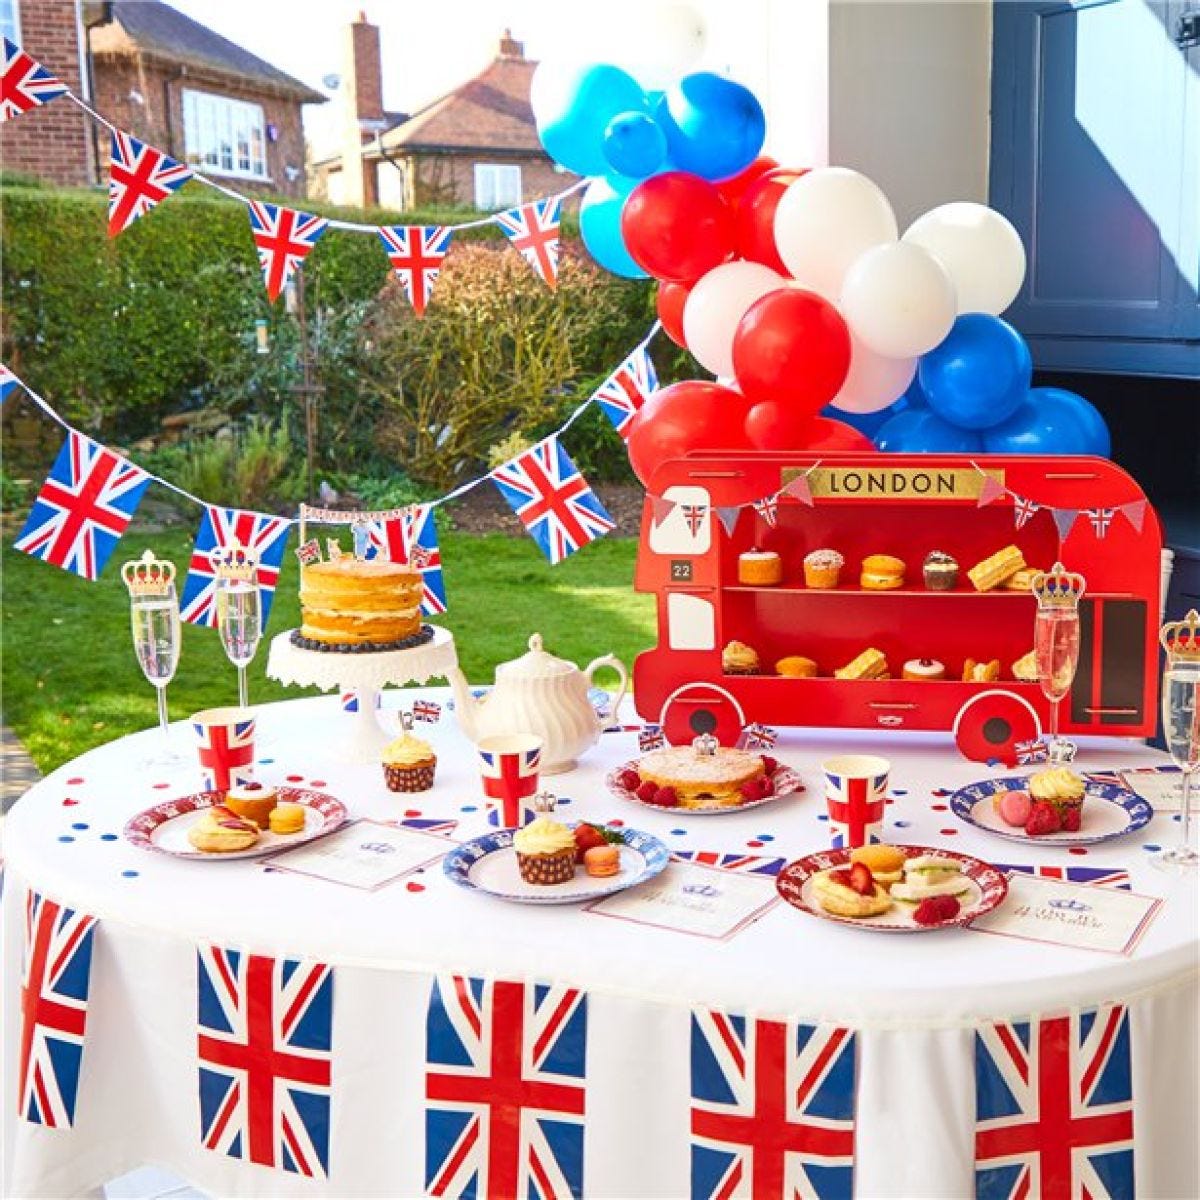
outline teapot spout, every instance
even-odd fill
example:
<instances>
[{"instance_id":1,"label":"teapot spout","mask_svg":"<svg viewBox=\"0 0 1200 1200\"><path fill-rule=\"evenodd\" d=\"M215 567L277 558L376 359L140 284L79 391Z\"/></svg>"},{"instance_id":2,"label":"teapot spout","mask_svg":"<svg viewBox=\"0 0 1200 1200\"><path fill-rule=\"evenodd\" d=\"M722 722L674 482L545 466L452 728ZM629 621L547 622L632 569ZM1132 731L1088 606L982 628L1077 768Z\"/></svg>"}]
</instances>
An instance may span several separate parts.
<instances>
[{"instance_id":1,"label":"teapot spout","mask_svg":"<svg viewBox=\"0 0 1200 1200\"><path fill-rule=\"evenodd\" d=\"M453 694L455 713L458 724L469 739L476 741L477 737L480 702L472 693L467 680L461 669L457 665L448 669L446 674Z\"/></svg>"}]
</instances>

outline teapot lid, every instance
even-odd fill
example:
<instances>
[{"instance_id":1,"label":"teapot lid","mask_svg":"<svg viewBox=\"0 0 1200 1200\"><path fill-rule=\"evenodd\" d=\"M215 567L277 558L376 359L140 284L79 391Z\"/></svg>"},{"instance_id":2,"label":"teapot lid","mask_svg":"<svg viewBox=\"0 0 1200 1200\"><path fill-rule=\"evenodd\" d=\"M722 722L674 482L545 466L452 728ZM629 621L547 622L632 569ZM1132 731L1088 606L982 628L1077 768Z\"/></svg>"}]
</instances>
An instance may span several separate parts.
<instances>
[{"instance_id":1,"label":"teapot lid","mask_svg":"<svg viewBox=\"0 0 1200 1200\"><path fill-rule=\"evenodd\" d=\"M541 678L549 676L563 676L578 671L578 667L570 661L556 657L544 650L542 636L535 632L529 639L529 652L515 659L498 665L495 672L497 679L530 678Z\"/></svg>"}]
</instances>

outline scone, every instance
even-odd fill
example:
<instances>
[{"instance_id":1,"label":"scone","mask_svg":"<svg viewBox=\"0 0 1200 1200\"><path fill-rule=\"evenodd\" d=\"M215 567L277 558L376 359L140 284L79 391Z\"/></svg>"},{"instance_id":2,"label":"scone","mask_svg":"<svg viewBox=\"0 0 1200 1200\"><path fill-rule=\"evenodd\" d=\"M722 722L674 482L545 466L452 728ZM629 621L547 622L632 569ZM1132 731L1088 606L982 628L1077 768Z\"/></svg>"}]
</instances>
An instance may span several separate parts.
<instances>
[{"instance_id":1,"label":"scone","mask_svg":"<svg viewBox=\"0 0 1200 1200\"><path fill-rule=\"evenodd\" d=\"M742 675L757 674L759 670L759 656L753 648L743 642L732 640L722 650L722 666L724 673Z\"/></svg>"},{"instance_id":2,"label":"scone","mask_svg":"<svg viewBox=\"0 0 1200 1200\"><path fill-rule=\"evenodd\" d=\"M983 662L968 658L963 665L962 682L991 682L999 679L1000 671L1000 663L998 659L994 659Z\"/></svg>"},{"instance_id":3,"label":"scone","mask_svg":"<svg viewBox=\"0 0 1200 1200\"><path fill-rule=\"evenodd\" d=\"M885 655L876 648L868 648L845 666L834 671L834 676L838 679L851 680L891 678Z\"/></svg>"},{"instance_id":4,"label":"scone","mask_svg":"<svg viewBox=\"0 0 1200 1200\"><path fill-rule=\"evenodd\" d=\"M762 551L754 549L740 555L738 561L738 580L740 584L764 586L779 584L782 579L782 564L779 554L773 551Z\"/></svg>"},{"instance_id":5,"label":"scone","mask_svg":"<svg viewBox=\"0 0 1200 1200\"><path fill-rule=\"evenodd\" d=\"M820 907L835 915L858 919L881 915L891 908L892 902L886 889L876 881L873 895L867 896L856 891L837 876L848 877L846 868L831 868L814 875L812 882L813 895Z\"/></svg>"},{"instance_id":6,"label":"scone","mask_svg":"<svg viewBox=\"0 0 1200 1200\"><path fill-rule=\"evenodd\" d=\"M978 563L966 573L978 592L993 590L1026 566L1021 549L1015 545L1009 545Z\"/></svg>"},{"instance_id":7,"label":"scone","mask_svg":"<svg viewBox=\"0 0 1200 1200\"><path fill-rule=\"evenodd\" d=\"M868 590L889 590L902 587L904 583L906 565L903 560L887 554L874 554L866 557L862 562L860 580L861 587Z\"/></svg>"},{"instance_id":8,"label":"scone","mask_svg":"<svg viewBox=\"0 0 1200 1200\"><path fill-rule=\"evenodd\" d=\"M810 658L793 654L780 659L775 663L775 670L778 675L793 678L815 678L818 674L818 664Z\"/></svg>"}]
</instances>

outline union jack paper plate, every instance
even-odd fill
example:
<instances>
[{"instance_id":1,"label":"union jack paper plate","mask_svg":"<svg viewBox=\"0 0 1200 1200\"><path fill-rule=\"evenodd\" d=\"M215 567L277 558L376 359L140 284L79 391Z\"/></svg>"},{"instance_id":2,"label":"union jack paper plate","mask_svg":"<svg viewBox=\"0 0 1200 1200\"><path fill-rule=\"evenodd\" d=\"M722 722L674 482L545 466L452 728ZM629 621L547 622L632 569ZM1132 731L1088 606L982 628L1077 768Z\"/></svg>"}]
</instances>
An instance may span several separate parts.
<instances>
[{"instance_id":1,"label":"union jack paper plate","mask_svg":"<svg viewBox=\"0 0 1200 1200\"><path fill-rule=\"evenodd\" d=\"M804 791L805 785L797 772L781 763L771 778L775 786L773 794L756 800L743 802L735 805L712 805L704 807L663 806L642 800L633 792L623 787L619 782L620 775L627 770L638 771L638 760L630 760L608 773L605 781L609 791L617 797L653 811L680 816L695 816L729 814L749 810Z\"/></svg>"},{"instance_id":2,"label":"union jack paper plate","mask_svg":"<svg viewBox=\"0 0 1200 1200\"><path fill-rule=\"evenodd\" d=\"M163 802L143 811L129 820L123 831L126 839L136 846L191 860L218 861L254 858L311 841L338 828L346 820L347 810L341 801L327 794L299 788L279 787L277 791L279 801L304 805L306 810L304 830L293 834L277 834L266 830L261 832L258 841L246 850L216 853L198 851L187 839L188 829L202 817L205 810L224 801L226 792L210 791L185 796Z\"/></svg>"},{"instance_id":3,"label":"union jack paper plate","mask_svg":"<svg viewBox=\"0 0 1200 1200\"><path fill-rule=\"evenodd\" d=\"M553 885L529 884L521 877L512 843L514 830L498 830L457 846L443 859L443 870L450 880L461 887L500 899L525 904L552 905L576 903L600 898L638 885L654 877L666 867L671 854L665 844L651 835L636 830L621 828L626 843L620 848L620 870L617 875L603 878L590 876L579 865L573 878L565 883Z\"/></svg>"},{"instance_id":4,"label":"union jack paper plate","mask_svg":"<svg viewBox=\"0 0 1200 1200\"><path fill-rule=\"evenodd\" d=\"M992 799L993 795L1011 790L1027 790L1029 777L1011 776L984 780L962 787L949 798L950 809L961 820L1000 837L1029 844L1042 844L1054 846L1074 846L1102 842L1123 836L1145 826L1153 815L1153 808L1148 801L1126 788L1113 784L1085 779L1085 795L1079 831L1029 835L1021 828L1008 825L1003 821Z\"/></svg>"},{"instance_id":5,"label":"union jack paper plate","mask_svg":"<svg viewBox=\"0 0 1200 1200\"><path fill-rule=\"evenodd\" d=\"M907 845L896 846L910 857L933 855L958 862L969 885L966 893L958 897L961 907L957 916L933 926L918 925L913 919L914 906L895 901L887 912L869 918L852 918L825 911L813 895L813 878L824 870L846 866L850 861L850 849L832 849L811 854L787 864L776 877L776 886L779 893L789 904L809 914L838 923L885 932L907 933L928 932L966 925L976 918L996 908L1006 896L1008 888L1006 875L996 867L970 856L938 848Z\"/></svg>"}]
</instances>

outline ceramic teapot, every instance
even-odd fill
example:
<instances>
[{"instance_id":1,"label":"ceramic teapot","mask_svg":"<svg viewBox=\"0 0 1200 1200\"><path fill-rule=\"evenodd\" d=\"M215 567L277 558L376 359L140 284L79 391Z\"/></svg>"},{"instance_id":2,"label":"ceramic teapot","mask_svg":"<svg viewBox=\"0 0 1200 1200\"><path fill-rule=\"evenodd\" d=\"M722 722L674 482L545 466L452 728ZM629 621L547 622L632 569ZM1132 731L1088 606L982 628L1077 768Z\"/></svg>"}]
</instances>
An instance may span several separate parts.
<instances>
[{"instance_id":1,"label":"ceramic teapot","mask_svg":"<svg viewBox=\"0 0 1200 1200\"><path fill-rule=\"evenodd\" d=\"M541 635L535 632L529 639L529 653L496 667L494 688L484 697L475 698L461 670L455 666L447 673L454 697L455 713L461 729L474 743L491 736L522 733L533 734L543 739L541 774L554 774L574 768L578 756L596 743L604 727L587 695L595 671L604 666L612 667L620 676L620 688L611 709L614 721L629 682L625 665L611 653L594 659L583 669L545 651Z\"/></svg>"}]
</instances>

